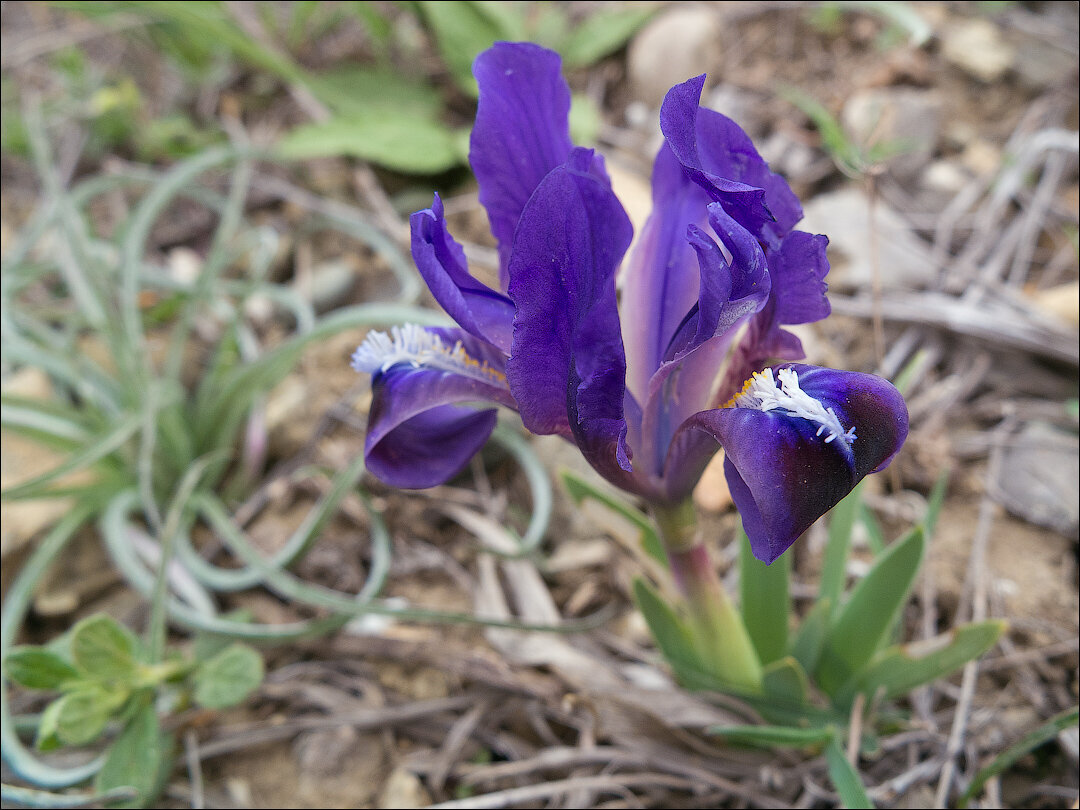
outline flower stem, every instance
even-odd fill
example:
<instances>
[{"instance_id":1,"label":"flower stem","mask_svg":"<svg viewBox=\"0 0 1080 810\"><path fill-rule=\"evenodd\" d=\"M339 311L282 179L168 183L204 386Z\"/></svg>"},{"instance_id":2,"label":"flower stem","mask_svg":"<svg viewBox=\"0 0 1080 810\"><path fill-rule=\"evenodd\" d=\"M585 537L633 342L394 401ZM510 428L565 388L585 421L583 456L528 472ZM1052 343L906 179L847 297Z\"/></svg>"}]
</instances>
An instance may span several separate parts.
<instances>
[{"instance_id":1,"label":"flower stem","mask_svg":"<svg viewBox=\"0 0 1080 810\"><path fill-rule=\"evenodd\" d=\"M689 619L689 627L702 662L711 674L724 684L754 691L760 691L762 672L761 663L740 615L723 587L709 558L708 552L696 530L696 516L692 501L688 499L674 506L654 505L652 511L667 555L674 580L684 600Z\"/></svg>"}]
</instances>

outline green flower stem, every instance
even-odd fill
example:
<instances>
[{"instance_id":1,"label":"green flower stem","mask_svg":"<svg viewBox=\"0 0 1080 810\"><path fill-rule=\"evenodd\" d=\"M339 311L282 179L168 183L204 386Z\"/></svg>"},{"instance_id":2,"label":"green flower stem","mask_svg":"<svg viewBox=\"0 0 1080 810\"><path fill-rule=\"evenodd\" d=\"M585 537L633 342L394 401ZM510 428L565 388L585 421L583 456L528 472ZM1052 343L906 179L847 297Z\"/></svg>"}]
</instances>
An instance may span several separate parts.
<instances>
[{"instance_id":1,"label":"green flower stem","mask_svg":"<svg viewBox=\"0 0 1080 810\"><path fill-rule=\"evenodd\" d=\"M702 662L717 679L728 685L760 692L762 679L761 663L740 615L723 587L709 558L708 551L696 533L696 515L691 500L672 506L653 506L652 512L667 554L674 580L684 598L691 632Z\"/></svg>"}]
</instances>

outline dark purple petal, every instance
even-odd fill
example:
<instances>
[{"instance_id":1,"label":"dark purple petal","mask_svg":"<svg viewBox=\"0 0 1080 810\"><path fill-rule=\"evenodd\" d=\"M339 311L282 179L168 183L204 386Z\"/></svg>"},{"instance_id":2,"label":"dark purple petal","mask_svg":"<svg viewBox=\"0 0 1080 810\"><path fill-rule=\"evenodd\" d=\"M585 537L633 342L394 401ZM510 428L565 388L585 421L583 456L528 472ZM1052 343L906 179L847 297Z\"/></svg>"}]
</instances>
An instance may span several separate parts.
<instances>
[{"instance_id":1,"label":"dark purple petal","mask_svg":"<svg viewBox=\"0 0 1080 810\"><path fill-rule=\"evenodd\" d=\"M798 324L815 322L828 316L832 309L826 296L827 286L824 280L830 269L826 251L828 240L824 235L814 235L800 231L792 231L786 235L778 249L768 253L768 266L772 281L772 294L777 300L775 319L780 324Z\"/></svg>"},{"instance_id":2,"label":"dark purple petal","mask_svg":"<svg viewBox=\"0 0 1080 810\"><path fill-rule=\"evenodd\" d=\"M560 72L561 60L557 53L529 43L499 42L478 56L472 69L479 86L479 104L470 142L470 163L479 183L479 199L486 209L498 246L502 271L507 269L515 229L527 201L546 174L565 162L572 147L568 125L570 91Z\"/></svg>"},{"instance_id":3,"label":"dark purple petal","mask_svg":"<svg viewBox=\"0 0 1080 810\"><path fill-rule=\"evenodd\" d=\"M665 144L658 153L652 173L652 211L623 272L623 331L628 363L627 385L639 401L644 403L648 393L649 380L660 366L674 334L698 298L700 272L698 262L686 236L688 224L706 225L710 197L686 176L670 148Z\"/></svg>"},{"instance_id":4,"label":"dark purple petal","mask_svg":"<svg viewBox=\"0 0 1080 810\"><path fill-rule=\"evenodd\" d=\"M799 389L825 411L831 409L843 431L855 430L853 440L817 419L800 416L781 406L766 411L748 407L729 407L694 414L679 430L668 459L669 487L690 489L716 447L690 434L701 430L725 448L725 472L734 502L740 513L755 556L769 564L781 555L809 526L842 499L866 475L887 466L902 444L908 431L908 412L900 394L889 382L875 376L795 364L783 367L795 370Z\"/></svg>"},{"instance_id":5,"label":"dark purple petal","mask_svg":"<svg viewBox=\"0 0 1080 810\"><path fill-rule=\"evenodd\" d=\"M824 279L829 270L826 248L829 240L824 236L794 231L785 236L779 248L767 252L771 283L771 294L766 306L752 318L731 359L713 404L724 403L738 391L751 374L770 362L801 360L805 355L801 342L795 335L781 328L783 324L796 324L814 322L827 316L831 310Z\"/></svg>"},{"instance_id":6,"label":"dark purple petal","mask_svg":"<svg viewBox=\"0 0 1080 810\"><path fill-rule=\"evenodd\" d=\"M717 202L708 206L710 225L721 241L723 249L696 225L689 226L688 240L698 255L700 278L698 301L689 311L665 352L664 361L650 380L643 417L642 462L659 475L672 435L686 417L710 406L709 398L721 367L741 326L768 301L770 285L764 252L754 236L732 219Z\"/></svg>"},{"instance_id":7,"label":"dark purple petal","mask_svg":"<svg viewBox=\"0 0 1080 810\"><path fill-rule=\"evenodd\" d=\"M510 347L514 308L509 298L476 280L469 272L463 249L448 232L440 198L436 194L431 208L414 213L410 219L412 252L416 265L436 300L451 317L469 333L497 346L508 354Z\"/></svg>"},{"instance_id":8,"label":"dark purple petal","mask_svg":"<svg viewBox=\"0 0 1080 810\"><path fill-rule=\"evenodd\" d=\"M509 271L509 295L517 307L511 356L507 363L507 378L526 427L534 433L572 436L588 460L605 475L630 470L624 414L625 364L613 277L632 236L632 225L608 185L588 170L592 163L591 150L576 150L567 165L551 172L539 185L524 210L516 233Z\"/></svg>"},{"instance_id":9,"label":"dark purple petal","mask_svg":"<svg viewBox=\"0 0 1080 810\"><path fill-rule=\"evenodd\" d=\"M802 210L797 198L782 177L771 172L744 131L732 120L714 111L698 107L705 76L701 75L670 89L661 108L661 127L668 144L690 178L708 192L738 222L771 247L775 247L802 217Z\"/></svg>"},{"instance_id":10,"label":"dark purple petal","mask_svg":"<svg viewBox=\"0 0 1080 810\"><path fill-rule=\"evenodd\" d=\"M443 483L461 470L486 441L495 424L496 410L488 408L479 411L473 404L515 406L505 383L505 357L501 351L459 329L404 327L439 337L436 351L386 351L386 368L379 365L378 351L368 350L369 340L354 354L354 368L372 373L372 399L364 451L369 471L388 484L407 488L423 488ZM397 347L419 341L396 341Z\"/></svg>"}]
</instances>

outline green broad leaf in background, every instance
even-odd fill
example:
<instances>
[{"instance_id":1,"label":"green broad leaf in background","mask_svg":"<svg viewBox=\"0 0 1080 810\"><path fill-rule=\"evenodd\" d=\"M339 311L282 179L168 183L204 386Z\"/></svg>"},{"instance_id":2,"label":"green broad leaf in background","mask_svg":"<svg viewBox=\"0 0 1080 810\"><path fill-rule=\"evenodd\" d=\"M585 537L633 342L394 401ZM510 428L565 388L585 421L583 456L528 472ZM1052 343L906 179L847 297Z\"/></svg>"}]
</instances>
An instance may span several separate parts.
<instances>
[{"instance_id":1,"label":"green broad leaf in background","mask_svg":"<svg viewBox=\"0 0 1080 810\"><path fill-rule=\"evenodd\" d=\"M415 4L426 26L434 36L439 51L447 65L455 82L461 89L474 97L478 96L478 86L472 75L472 63L477 55L498 40L519 40L525 38L524 21L513 4L467 0L449 3L438 0L420 0Z\"/></svg>"},{"instance_id":2,"label":"green broad leaf in background","mask_svg":"<svg viewBox=\"0 0 1080 810\"><path fill-rule=\"evenodd\" d=\"M843 706L851 702L858 693L888 699L902 695L916 688L953 672L991 649L1007 628L1007 624L998 619L963 626L931 639L910 644L890 647L878 654L871 662L837 693L836 701Z\"/></svg>"},{"instance_id":3,"label":"green broad leaf in background","mask_svg":"<svg viewBox=\"0 0 1080 810\"><path fill-rule=\"evenodd\" d=\"M278 142L276 150L278 157L288 160L301 160L333 156L350 156L369 161L399 172L414 174L437 174L462 164L467 156L467 131L450 129L439 122L422 117L391 113L360 118L338 118L322 123L301 126L288 133Z\"/></svg>"},{"instance_id":4,"label":"green broad leaf in background","mask_svg":"<svg viewBox=\"0 0 1080 810\"><path fill-rule=\"evenodd\" d=\"M237 705L259 686L263 677L263 661L258 652L249 646L235 642L200 665L194 675L194 699L201 706L212 709L219 709Z\"/></svg>"},{"instance_id":5,"label":"green broad leaf in background","mask_svg":"<svg viewBox=\"0 0 1080 810\"><path fill-rule=\"evenodd\" d=\"M362 118L368 116L396 115L436 121L444 108L441 92L421 78L414 79L391 69L350 66L311 75L304 82L319 99L335 110L339 117Z\"/></svg>"},{"instance_id":6,"label":"green broad leaf in background","mask_svg":"<svg viewBox=\"0 0 1080 810\"><path fill-rule=\"evenodd\" d=\"M847 759L835 734L827 744L825 750L827 764L829 775L834 787L839 795L842 806L854 810L874 807L865 789L860 776L855 768Z\"/></svg>"},{"instance_id":7,"label":"green broad leaf in background","mask_svg":"<svg viewBox=\"0 0 1080 810\"><path fill-rule=\"evenodd\" d=\"M822 654L815 673L815 681L831 696L867 664L888 636L903 607L923 557L925 545L922 527L916 527L877 558L867 575L857 584L848 600L837 612L826 633Z\"/></svg>"},{"instance_id":8,"label":"green broad leaf in background","mask_svg":"<svg viewBox=\"0 0 1080 810\"><path fill-rule=\"evenodd\" d=\"M66 660L56 653L42 647L30 646L15 647L4 660L4 673L7 678L28 688L48 690L58 690L80 678L80 673Z\"/></svg>"},{"instance_id":9,"label":"green broad leaf in background","mask_svg":"<svg viewBox=\"0 0 1080 810\"><path fill-rule=\"evenodd\" d=\"M828 523L828 539L825 552L821 581L819 588L819 600L827 600L835 607L839 605L846 580L851 541L856 516L861 500L862 486L861 482L851 493L842 500L829 512Z\"/></svg>"},{"instance_id":10,"label":"green broad leaf in background","mask_svg":"<svg viewBox=\"0 0 1080 810\"><path fill-rule=\"evenodd\" d=\"M568 122L572 142L577 145L590 146L597 142L603 123L602 111L590 97L579 94L573 94L571 101Z\"/></svg>"},{"instance_id":11,"label":"green broad leaf in background","mask_svg":"<svg viewBox=\"0 0 1080 810\"><path fill-rule=\"evenodd\" d=\"M787 726L757 725L745 725L743 726L716 726L708 728L707 733L721 737L727 741L736 744L762 747L803 748L824 744L834 739L837 733L833 727L819 727L803 728Z\"/></svg>"},{"instance_id":12,"label":"green broad leaf in background","mask_svg":"<svg viewBox=\"0 0 1080 810\"><path fill-rule=\"evenodd\" d=\"M565 68L572 68L588 66L620 49L646 21L656 13L660 6L632 6L628 7L602 8L573 29L557 46L563 57Z\"/></svg>"},{"instance_id":13,"label":"green broad leaf in background","mask_svg":"<svg viewBox=\"0 0 1080 810\"><path fill-rule=\"evenodd\" d=\"M150 804L167 774L172 745L169 737L162 734L156 713L152 705L146 704L138 710L110 748L101 769L95 779L95 790L102 792L130 786L137 790L139 798L131 802L115 806L130 807L141 807Z\"/></svg>"},{"instance_id":14,"label":"green broad leaf in background","mask_svg":"<svg viewBox=\"0 0 1080 810\"><path fill-rule=\"evenodd\" d=\"M572 471L562 469L560 476L568 492L578 508L588 499L594 500L630 522L639 530L642 549L666 568L668 564L667 556L655 527L650 519L639 510L618 497L596 486Z\"/></svg>"},{"instance_id":15,"label":"green broad leaf in background","mask_svg":"<svg viewBox=\"0 0 1080 810\"><path fill-rule=\"evenodd\" d=\"M133 633L110 617L100 614L83 619L73 628L71 642L72 657L76 666L86 674L101 680L116 681L130 680L136 672L139 643Z\"/></svg>"}]
</instances>

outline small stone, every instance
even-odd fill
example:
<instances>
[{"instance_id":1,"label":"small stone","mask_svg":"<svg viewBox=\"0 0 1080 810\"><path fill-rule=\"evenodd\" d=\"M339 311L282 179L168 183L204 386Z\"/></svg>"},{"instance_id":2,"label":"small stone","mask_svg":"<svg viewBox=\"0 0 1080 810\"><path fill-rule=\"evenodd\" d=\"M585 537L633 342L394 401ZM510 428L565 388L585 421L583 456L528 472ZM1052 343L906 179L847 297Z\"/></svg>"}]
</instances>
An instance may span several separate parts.
<instances>
[{"instance_id":1,"label":"small stone","mask_svg":"<svg viewBox=\"0 0 1080 810\"><path fill-rule=\"evenodd\" d=\"M960 156L961 163L979 177L990 175L998 171L1002 164L1001 150L991 142L983 138L974 138L966 147Z\"/></svg>"},{"instance_id":2,"label":"small stone","mask_svg":"<svg viewBox=\"0 0 1080 810\"><path fill-rule=\"evenodd\" d=\"M927 190L949 195L954 195L963 189L970 181L969 175L952 160L937 160L928 165L922 175L921 184Z\"/></svg>"},{"instance_id":3,"label":"small stone","mask_svg":"<svg viewBox=\"0 0 1080 810\"><path fill-rule=\"evenodd\" d=\"M384 810L406 810L423 807L431 804L432 799L417 776L403 767L398 767L391 773L383 787L378 800L378 807Z\"/></svg>"},{"instance_id":4,"label":"small stone","mask_svg":"<svg viewBox=\"0 0 1080 810\"><path fill-rule=\"evenodd\" d=\"M871 230L870 203L865 193L856 187L849 187L814 197L804 207L804 219L798 227L806 232L827 234L830 240L828 251L831 269L827 279L831 289L866 289L872 285L874 277ZM912 232L911 228L895 210L879 199L876 204L873 225L877 232L878 260L882 287L910 289L929 284L935 276L927 245Z\"/></svg>"},{"instance_id":5,"label":"small stone","mask_svg":"<svg viewBox=\"0 0 1080 810\"><path fill-rule=\"evenodd\" d=\"M988 20L982 18L966 20L945 29L943 34L942 53L947 60L982 82L990 83L999 80L1013 66L1016 57L1015 50L1003 37L997 26Z\"/></svg>"},{"instance_id":6,"label":"small stone","mask_svg":"<svg viewBox=\"0 0 1080 810\"><path fill-rule=\"evenodd\" d=\"M900 87L884 87L860 91L851 96L844 107L842 115L843 124L855 141L868 150L878 147L886 150L888 167L899 179L910 179L917 175L930 160L937 146L941 132L943 106L941 97L932 91Z\"/></svg>"},{"instance_id":7,"label":"small stone","mask_svg":"<svg viewBox=\"0 0 1080 810\"><path fill-rule=\"evenodd\" d=\"M718 513L725 511L733 504L732 499L724 473L724 452L719 450L707 466L693 492L693 499L695 506L704 511Z\"/></svg>"},{"instance_id":8,"label":"small stone","mask_svg":"<svg viewBox=\"0 0 1080 810\"><path fill-rule=\"evenodd\" d=\"M678 6L655 18L637 33L628 50L627 65L634 96L655 107L659 106L670 87L708 70L715 62L719 50L722 31L721 20L715 11L705 6Z\"/></svg>"},{"instance_id":9,"label":"small stone","mask_svg":"<svg viewBox=\"0 0 1080 810\"><path fill-rule=\"evenodd\" d=\"M349 261L342 259L324 261L312 269L308 284L297 283L298 290L309 299L316 312L322 313L345 303L353 291L357 276L357 269Z\"/></svg>"},{"instance_id":10,"label":"small stone","mask_svg":"<svg viewBox=\"0 0 1080 810\"><path fill-rule=\"evenodd\" d=\"M999 499L1010 511L1034 524L1047 527L1073 538L1077 537L1080 523L1080 507L1075 499L1080 486L1080 459L1077 454L1076 436L1051 425L1042 423L1028 423L1019 433L1006 449L1001 474L996 483Z\"/></svg>"}]
</instances>

